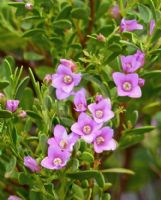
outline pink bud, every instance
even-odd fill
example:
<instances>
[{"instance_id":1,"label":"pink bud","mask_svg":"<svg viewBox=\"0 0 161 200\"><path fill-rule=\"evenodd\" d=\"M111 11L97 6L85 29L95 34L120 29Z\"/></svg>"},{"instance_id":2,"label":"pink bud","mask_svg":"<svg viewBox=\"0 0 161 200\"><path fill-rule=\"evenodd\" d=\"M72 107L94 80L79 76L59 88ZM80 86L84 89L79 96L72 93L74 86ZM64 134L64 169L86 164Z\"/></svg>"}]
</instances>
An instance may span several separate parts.
<instances>
[{"instance_id":1,"label":"pink bud","mask_svg":"<svg viewBox=\"0 0 161 200\"><path fill-rule=\"evenodd\" d=\"M103 42L105 42L106 39L105 39L104 35L100 33L101 34L97 35L97 40Z\"/></svg>"},{"instance_id":2,"label":"pink bud","mask_svg":"<svg viewBox=\"0 0 161 200\"><path fill-rule=\"evenodd\" d=\"M110 9L110 13L112 17L116 19L120 17L121 16L119 7L120 6L116 5L114 6Z\"/></svg>"},{"instance_id":3,"label":"pink bud","mask_svg":"<svg viewBox=\"0 0 161 200\"><path fill-rule=\"evenodd\" d=\"M7 100L6 105L6 109L12 112L15 112L17 109L19 104L19 100Z\"/></svg>"},{"instance_id":4,"label":"pink bud","mask_svg":"<svg viewBox=\"0 0 161 200\"><path fill-rule=\"evenodd\" d=\"M27 113L23 110L21 110L18 115L20 118L25 118L27 115Z\"/></svg>"},{"instance_id":5,"label":"pink bud","mask_svg":"<svg viewBox=\"0 0 161 200\"><path fill-rule=\"evenodd\" d=\"M96 103L99 103L102 99L103 101L103 96L101 95L97 95L95 98Z\"/></svg>"},{"instance_id":6,"label":"pink bud","mask_svg":"<svg viewBox=\"0 0 161 200\"><path fill-rule=\"evenodd\" d=\"M24 156L24 166L25 166L31 170L33 172L40 172L41 169L40 168L37 163L37 161L30 156L26 156L25 158Z\"/></svg>"},{"instance_id":7,"label":"pink bud","mask_svg":"<svg viewBox=\"0 0 161 200\"><path fill-rule=\"evenodd\" d=\"M27 10L32 10L33 9L33 5L31 3L27 3L26 2L25 7Z\"/></svg>"},{"instance_id":8,"label":"pink bud","mask_svg":"<svg viewBox=\"0 0 161 200\"><path fill-rule=\"evenodd\" d=\"M145 80L141 78L139 78L138 83L140 87L143 87L145 83Z\"/></svg>"},{"instance_id":9,"label":"pink bud","mask_svg":"<svg viewBox=\"0 0 161 200\"><path fill-rule=\"evenodd\" d=\"M43 82L47 84L51 84L52 82L52 75L50 74L46 74L48 75L45 75Z\"/></svg>"}]
</instances>

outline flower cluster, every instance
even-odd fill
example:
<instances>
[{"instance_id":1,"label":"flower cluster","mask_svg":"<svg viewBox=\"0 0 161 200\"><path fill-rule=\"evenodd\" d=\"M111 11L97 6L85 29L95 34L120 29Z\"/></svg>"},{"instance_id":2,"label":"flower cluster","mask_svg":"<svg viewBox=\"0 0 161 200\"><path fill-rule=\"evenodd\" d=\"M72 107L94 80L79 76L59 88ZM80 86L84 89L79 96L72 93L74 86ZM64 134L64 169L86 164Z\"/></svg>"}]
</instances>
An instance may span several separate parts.
<instances>
[{"instance_id":1,"label":"flower cluster","mask_svg":"<svg viewBox=\"0 0 161 200\"><path fill-rule=\"evenodd\" d=\"M137 98L141 97L142 93L141 92L141 88L144 84L144 79L140 78L139 77L137 73L133 73L144 65L144 60L145 54L139 50L137 50L137 52L133 55L125 56L121 56L121 62L124 73L118 72L114 72L113 74L113 78L115 83L117 87L117 90L118 96L128 96L132 98Z\"/></svg>"},{"instance_id":2,"label":"flower cluster","mask_svg":"<svg viewBox=\"0 0 161 200\"><path fill-rule=\"evenodd\" d=\"M71 133L68 135L65 128L64 127L60 125L56 125L53 132L54 137L50 138L48 141L49 146L48 151L48 156L43 159L41 163L42 166L49 169L59 169L65 166L71 155L71 153L73 149L73 147L76 142L78 138L77 134Z\"/></svg>"},{"instance_id":3,"label":"flower cluster","mask_svg":"<svg viewBox=\"0 0 161 200\"><path fill-rule=\"evenodd\" d=\"M56 125L53 132L54 137L48 139L48 155L41 161L41 165L46 168L56 170L61 168L65 166L70 158L73 148L78 139L82 139L88 143L93 145L94 149L96 153L100 153L106 150L114 150L116 147L116 143L113 137L114 133L113 129L107 126L102 125L110 120L114 117L114 113L112 110L111 102L109 98L104 98L100 95L96 96L95 102L88 105L86 98L86 92L84 88L82 88L76 92L72 90L75 88L73 87L78 85L81 79L81 74L75 74L75 65L72 61L68 60L62 59L56 74L52 75L52 84L56 89L56 95L58 99L64 99L70 96L70 95L74 96L73 102L75 107L74 108L76 112L80 113L78 117L78 121L71 126L71 133L68 135L66 129L61 125Z\"/></svg>"}]
</instances>

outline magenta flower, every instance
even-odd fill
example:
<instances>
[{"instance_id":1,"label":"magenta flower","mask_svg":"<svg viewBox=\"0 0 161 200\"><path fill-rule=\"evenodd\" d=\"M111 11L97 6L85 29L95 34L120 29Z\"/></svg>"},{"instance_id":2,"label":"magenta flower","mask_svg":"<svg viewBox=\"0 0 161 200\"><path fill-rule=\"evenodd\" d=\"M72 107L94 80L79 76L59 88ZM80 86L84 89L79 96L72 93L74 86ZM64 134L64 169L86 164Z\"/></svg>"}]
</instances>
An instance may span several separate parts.
<instances>
[{"instance_id":1,"label":"magenta flower","mask_svg":"<svg viewBox=\"0 0 161 200\"><path fill-rule=\"evenodd\" d=\"M152 19L150 22L150 29L149 33L151 36L153 32L156 24L155 25L155 20Z\"/></svg>"},{"instance_id":2,"label":"magenta flower","mask_svg":"<svg viewBox=\"0 0 161 200\"><path fill-rule=\"evenodd\" d=\"M113 72L113 78L115 83L117 87L117 90L118 96L128 96L133 98L137 98L141 97L142 94L141 91L139 84L139 79L138 74L134 73L135 74L124 74L119 72L115 72L114 74Z\"/></svg>"},{"instance_id":3,"label":"magenta flower","mask_svg":"<svg viewBox=\"0 0 161 200\"><path fill-rule=\"evenodd\" d=\"M25 158L24 156L24 166L25 166L31 170L33 172L40 172L41 169L40 168L38 164L37 165L37 161L30 156L26 156Z\"/></svg>"},{"instance_id":4,"label":"magenta flower","mask_svg":"<svg viewBox=\"0 0 161 200\"><path fill-rule=\"evenodd\" d=\"M96 131L100 129L102 125L101 123L99 124L97 123L90 117L85 113L81 113L78 118L78 122L73 124L71 128L72 132L79 135L83 139L88 143L91 143L93 141Z\"/></svg>"},{"instance_id":5,"label":"magenta flower","mask_svg":"<svg viewBox=\"0 0 161 200\"><path fill-rule=\"evenodd\" d=\"M12 112L15 112L17 109L19 104L19 100L7 100L6 105L6 109Z\"/></svg>"},{"instance_id":6,"label":"magenta flower","mask_svg":"<svg viewBox=\"0 0 161 200\"><path fill-rule=\"evenodd\" d=\"M122 69L125 71L123 72L130 73L134 72L138 69L144 65L144 60L145 54L139 50L137 50L137 52L133 55L125 56L121 56L121 59Z\"/></svg>"},{"instance_id":7,"label":"magenta flower","mask_svg":"<svg viewBox=\"0 0 161 200\"><path fill-rule=\"evenodd\" d=\"M8 200L23 200L17 196L13 195L10 195L8 198Z\"/></svg>"},{"instance_id":8,"label":"magenta flower","mask_svg":"<svg viewBox=\"0 0 161 200\"><path fill-rule=\"evenodd\" d=\"M112 138L114 133L113 131L114 130L109 127L105 127L100 130L96 132L95 137L93 142L94 146L94 149L96 153L102 153L103 151L114 150L116 149L116 141Z\"/></svg>"},{"instance_id":9,"label":"magenta flower","mask_svg":"<svg viewBox=\"0 0 161 200\"><path fill-rule=\"evenodd\" d=\"M63 151L59 148L57 148L57 146L54 147L50 145L48 149L48 156L44 158L41 162L41 165L46 168L49 169L53 169L57 170L63 168L67 163L69 159L71 154L70 153L69 151Z\"/></svg>"},{"instance_id":10,"label":"magenta flower","mask_svg":"<svg viewBox=\"0 0 161 200\"><path fill-rule=\"evenodd\" d=\"M71 60L64 59L60 59L60 63L65 66L69 68L69 70L70 68L73 73L76 69L76 64Z\"/></svg>"},{"instance_id":11,"label":"magenta flower","mask_svg":"<svg viewBox=\"0 0 161 200\"><path fill-rule=\"evenodd\" d=\"M77 112L81 112L86 111L87 107L86 94L86 92L84 88L82 88L82 89L75 93L74 97L74 101L75 109Z\"/></svg>"},{"instance_id":12,"label":"magenta flower","mask_svg":"<svg viewBox=\"0 0 161 200\"><path fill-rule=\"evenodd\" d=\"M54 129L54 137L49 139L48 142L48 144L54 147L60 148L62 150L72 151L74 145L78 139L78 135L77 135L73 133L72 133L68 135L65 128L64 127L60 125L56 125Z\"/></svg>"},{"instance_id":13,"label":"magenta flower","mask_svg":"<svg viewBox=\"0 0 161 200\"><path fill-rule=\"evenodd\" d=\"M72 89L73 91L74 86L76 86L80 83L81 79L81 74L76 74L71 71L71 69L70 69L65 66L61 64L60 64L57 70L57 73L52 76L52 84L56 89L56 95L58 99L64 99L71 95Z\"/></svg>"},{"instance_id":14,"label":"magenta flower","mask_svg":"<svg viewBox=\"0 0 161 200\"><path fill-rule=\"evenodd\" d=\"M137 23L137 20L127 20L123 18L121 21L120 28L122 32L128 31L131 32L135 30L142 30L143 28L143 26L142 25Z\"/></svg>"},{"instance_id":15,"label":"magenta flower","mask_svg":"<svg viewBox=\"0 0 161 200\"><path fill-rule=\"evenodd\" d=\"M88 108L92 114L92 115L94 119L97 123L101 123L109 121L110 119L114 117L114 113L111 110L111 102L109 98L105 99L104 99L98 103L93 103L88 106Z\"/></svg>"}]
</instances>

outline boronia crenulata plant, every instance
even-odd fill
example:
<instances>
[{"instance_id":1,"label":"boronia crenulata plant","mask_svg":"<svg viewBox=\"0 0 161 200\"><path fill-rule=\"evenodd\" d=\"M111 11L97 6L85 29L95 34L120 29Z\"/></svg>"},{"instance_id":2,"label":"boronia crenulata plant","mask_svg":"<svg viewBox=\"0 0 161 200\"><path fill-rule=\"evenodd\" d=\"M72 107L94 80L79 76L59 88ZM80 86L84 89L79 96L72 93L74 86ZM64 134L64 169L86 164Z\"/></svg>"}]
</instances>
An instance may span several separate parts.
<instances>
[{"instance_id":1,"label":"boronia crenulata plant","mask_svg":"<svg viewBox=\"0 0 161 200\"><path fill-rule=\"evenodd\" d=\"M136 173L130 167L132 146L136 148L144 139L144 133L150 132L155 129L155 125L151 123L155 114L161 110L160 105L161 94L160 89L161 67L158 63L161 59L160 27L161 21L160 9L161 5L150 0L145 1L98 1L94 0L84 1L77 0L59 1L50 0L20 1L2 1L0 21L4 30L8 30L13 37L4 49L5 55L1 56L0 75L0 175L2 179L0 183L0 199L17 200L45 200L49 199L58 200L117 200L122 199L122 195L126 190L128 179ZM110 178L114 176L120 179L116 186L111 184L117 182ZM11 52L10 47L12 40L16 41ZM10 11L7 18L6 9ZM153 169L157 170L153 165Z\"/></svg>"}]
</instances>

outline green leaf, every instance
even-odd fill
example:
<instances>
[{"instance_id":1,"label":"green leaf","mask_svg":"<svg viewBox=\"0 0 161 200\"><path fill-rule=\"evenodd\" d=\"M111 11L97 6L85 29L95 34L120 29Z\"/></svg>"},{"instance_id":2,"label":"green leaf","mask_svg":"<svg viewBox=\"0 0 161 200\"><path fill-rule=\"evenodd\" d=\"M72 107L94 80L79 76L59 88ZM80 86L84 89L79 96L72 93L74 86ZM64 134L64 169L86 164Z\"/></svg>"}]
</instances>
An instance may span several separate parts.
<instances>
[{"instance_id":1,"label":"green leaf","mask_svg":"<svg viewBox=\"0 0 161 200\"><path fill-rule=\"evenodd\" d=\"M82 200L84 199L84 193L82 188L75 184L73 184L72 187L73 195L73 199Z\"/></svg>"},{"instance_id":2,"label":"green leaf","mask_svg":"<svg viewBox=\"0 0 161 200\"><path fill-rule=\"evenodd\" d=\"M67 176L74 179L79 180L81 180L82 182L82 180L94 178L99 186L103 188L105 183L104 177L103 177L102 173L96 170L88 170L84 171L81 171L73 173L68 173Z\"/></svg>"},{"instance_id":3,"label":"green leaf","mask_svg":"<svg viewBox=\"0 0 161 200\"><path fill-rule=\"evenodd\" d=\"M44 59L44 56L36 53L34 52L30 52L32 51L28 52L24 52L24 58L25 60L34 61L38 61Z\"/></svg>"},{"instance_id":4,"label":"green leaf","mask_svg":"<svg viewBox=\"0 0 161 200\"><path fill-rule=\"evenodd\" d=\"M154 114L159 111L160 108L161 110L161 102L157 101L159 102L153 102L148 104L143 107L143 112L147 114Z\"/></svg>"},{"instance_id":5,"label":"green leaf","mask_svg":"<svg viewBox=\"0 0 161 200\"><path fill-rule=\"evenodd\" d=\"M32 176L28 176L30 175L24 173L24 172L20 173L19 172L18 177L19 183L23 185L28 185L32 184Z\"/></svg>"},{"instance_id":6,"label":"green leaf","mask_svg":"<svg viewBox=\"0 0 161 200\"><path fill-rule=\"evenodd\" d=\"M52 67L44 66L39 66L41 67L36 67L35 70L36 75L42 80L43 80L46 74L52 74L53 72L53 68Z\"/></svg>"},{"instance_id":7,"label":"green leaf","mask_svg":"<svg viewBox=\"0 0 161 200\"><path fill-rule=\"evenodd\" d=\"M68 18L71 12L72 7L69 5L68 5L64 7L63 8L60 12L57 18L58 19L64 19Z\"/></svg>"},{"instance_id":8,"label":"green leaf","mask_svg":"<svg viewBox=\"0 0 161 200\"><path fill-rule=\"evenodd\" d=\"M25 8L25 3L23 2L9 2L8 5L18 8L24 6Z\"/></svg>"},{"instance_id":9,"label":"green leaf","mask_svg":"<svg viewBox=\"0 0 161 200\"><path fill-rule=\"evenodd\" d=\"M124 134L136 134L134 135L139 134L143 134L153 130L155 127L153 126L146 126L142 127L129 130L126 130Z\"/></svg>"},{"instance_id":10,"label":"green leaf","mask_svg":"<svg viewBox=\"0 0 161 200\"><path fill-rule=\"evenodd\" d=\"M54 28L59 29L68 29L72 27L72 24L69 20L61 19L60 20L54 21L53 26Z\"/></svg>"},{"instance_id":11,"label":"green leaf","mask_svg":"<svg viewBox=\"0 0 161 200\"><path fill-rule=\"evenodd\" d=\"M15 128L14 128L12 132L12 140L15 147L16 149L17 139L17 132Z\"/></svg>"},{"instance_id":12,"label":"green leaf","mask_svg":"<svg viewBox=\"0 0 161 200\"><path fill-rule=\"evenodd\" d=\"M101 2L101 3L99 7L97 12L96 13L96 18L98 19L104 15L106 12L107 14L107 11L110 5L110 2L106 1L105 1Z\"/></svg>"},{"instance_id":13,"label":"green leaf","mask_svg":"<svg viewBox=\"0 0 161 200\"><path fill-rule=\"evenodd\" d=\"M145 78L154 78L155 79L156 78L160 78L161 76L161 70L154 70L152 71L146 72L142 75L144 79Z\"/></svg>"},{"instance_id":14,"label":"green leaf","mask_svg":"<svg viewBox=\"0 0 161 200\"><path fill-rule=\"evenodd\" d=\"M26 77L23 79L22 79L17 88L15 94L15 99L21 99L24 93L23 94L24 90L28 84L30 78L29 77L28 75L27 77Z\"/></svg>"},{"instance_id":15,"label":"green leaf","mask_svg":"<svg viewBox=\"0 0 161 200\"><path fill-rule=\"evenodd\" d=\"M146 6L142 4L139 4L138 6L140 18L146 23L149 23L151 18L151 13L150 9Z\"/></svg>"},{"instance_id":16,"label":"green leaf","mask_svg":"<svg viewBox=\"0 0 161 200\"><path fill-rule=\"evenodd\" d=\"M87 9L83 8L74 8L73 10L72 8L71 14L73 18L80 19L87 19L88 18L88 14Z\"/></svg>"},{"instance_id":17,"label":"green leaf","mask_svg":"<svg viewBox=\"0 0 161 200\"><path fill-rule=\"evenodd\" d=\"M40 134L39 137L39 148L40 148L42 153L45 154L47 149L47 143L48 137L44 134Z\"/></svg>"},{"instance_id":18,"label":"green leaf","mask_svg":"<svg viewBox=\"0 0 161 200\"><path fill-rule=\"evenodd\" d=\"M148 0L150 5L152 14L154 19L156 20L154 21L157 21L156 10L153 0Z\"/></svg>"},{"instance_id":19,"label":"green leaf","mask_svg":"<svg viewBox=\"0 0 161 200\"><path fill-rule=\"evenodd\" d=\"M29 117L30 115L30 117L39 121L42 120L42 117L38 114L36 112L27 110L26 112Z\"/></svg>"},{"instance_id":20,"label":"green leaf","mask_svg":"<svg viewBox=\"0 0 161 200\"><path fill-rule=\"evenodd\" d=\"M16 157L11 157L9 162L7 163L6 167L5 178L8 178L12 177L13 174L16 166Z\"/></svg>"},{"instance_id":21,"label":"green leaf","mask_svg":"<svg viewBox=\"0 0 161 200\"><path fill-rule=\"evenodd\" d=\"M34 35L43 34L46 32L44 30L39 28L36 28L25 32L22 36L23 37L33 37Z\"/></svg>"},{"instance_id":22,"label":"green leaf","mask_svg":"<svg viewBox=\"0 0 161 200\"><path fill-rule=\"evenodd\" d=\"M9 84L9 82L4 80L5 81L0 81L0 90L2 90L8 86Z\"/></svg>"},{"instance_id":23,"label":"green leaf","mask_svg":"<svg viewBox=\"0 0 161 200\"><path fill-rule=\"evenodd\" d=\"M0 110L0 118L11 118L12 116L12 112L5 110Z\"/></svg>"},{"instance_id":24,"label":"green leaf","mask_svg":"<svg viewBox=\"0 0 161 200\"><path fill-rule=\"evenodd\" d=\"M94 162L94 158L92 154L88 152L83 152L80 158L82 161L86 161L90 163L93 163Z\"/></svg>"},{"instance_id":25,"label":"green leaf","mask_svg":"<svg viewBox=\"0 0 161 200\"><path fill-rule=\"evenodd\" d=\"M121 173L134 175L135 173L131 170L123 168L110 168L112 169L107 169L100 171L104 174L102 175L108 175L110 173Z\"/></svg>"},{"instance_id":26,"label":"green leaf","mask_svg":"<svg viewBox=\"0 0 161 200\"><path fill-rule=\"evenodd\" d=\"M7 79L10 79L10 77L12 73L12 69L10 64L8 60L6 59L5 58L4 63L5 75Z\"/></svg>"}]
</instances>

